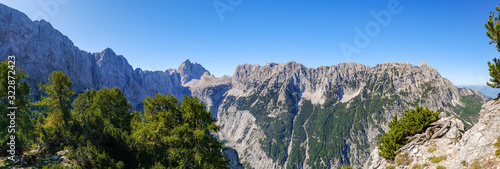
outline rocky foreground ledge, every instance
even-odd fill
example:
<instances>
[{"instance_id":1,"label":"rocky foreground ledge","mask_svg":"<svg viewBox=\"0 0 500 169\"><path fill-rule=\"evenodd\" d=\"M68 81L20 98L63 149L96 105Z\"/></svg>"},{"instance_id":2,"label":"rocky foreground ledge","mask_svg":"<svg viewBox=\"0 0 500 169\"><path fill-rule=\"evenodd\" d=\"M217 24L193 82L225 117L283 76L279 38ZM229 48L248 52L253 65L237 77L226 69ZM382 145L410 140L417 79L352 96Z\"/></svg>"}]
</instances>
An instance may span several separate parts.
<instances>
[{"instance_id":1,"label":"rocky foreground ledge","mask_svg":"<svg viewBox=\"0 0 500 169\"><path fill-rule=\"evenodd\" d=\"M500 168L500 158L494 155L496 148L494 145L500 135L500 99L487 102L483 105L479 115L479 121L469 130L464 132L463 123L454 117L445 117L441 114L439 120L433 124L445 124L436 129L434 133L440 134L439 138L432 135L426 139L425 134L418 141L412 142L400 149L400 153L394 162L389 162L378 155L379 150L376 148L372 151L371 155L364 168L373 169L384 168L394 168L398 169L415 168L434 168L443 167L456 169L457 168L491 168L496 169Z\"/></svg>"}]
</instances>

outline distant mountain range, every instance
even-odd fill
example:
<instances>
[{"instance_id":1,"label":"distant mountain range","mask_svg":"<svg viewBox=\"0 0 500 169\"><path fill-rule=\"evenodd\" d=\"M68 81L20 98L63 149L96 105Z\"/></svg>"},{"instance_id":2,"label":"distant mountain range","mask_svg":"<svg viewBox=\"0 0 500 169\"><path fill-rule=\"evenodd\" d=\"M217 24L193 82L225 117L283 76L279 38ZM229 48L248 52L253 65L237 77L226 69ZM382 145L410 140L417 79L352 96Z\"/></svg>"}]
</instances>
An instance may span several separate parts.
<instances>
[{"instance_id":1,"label":"distant mountain range","mask_svg":"<svg viewBox=\"0 0 500 169\"><path fill-rule=\"evenodd\" d=\"M457 85L457 87L464 88L476 89L480 91L481 93L487 97L492 98L496 98L500 93L500 89L498 88L491 88L490 86L484 85Z\"/></svg>"},{"instance_id":2,"label":"distant mountain range","mask_svg":"<svg viewBox=\"0 0 500 169\"><path fill-rule=\"evenodd\" d=\"M215 77L199 64L186 60L179 68L162 71L149 71L132 68L125 58L108 48L101 52L91 53L81 50L72 43L70 39L62 34L45 21L32 21L24 14L0 3L0 59L4 60L10 55L16 55L18 65L26 71L29 76L28 81L36 97L41 94L36 85L45 80L52 71L60 70L71 76L76 92L82 92L87 89L98 89L104 87L117 87L125 92L127 98L135 108L139 108L144 98L158 93L165 94L170 93L182 98L184 94L197 96L203 100L223 127L218 137L227 141L226 145L236 150L244 166L250 168L337 168L344 164L360 167L366 163L371 152L378 143L378 138L388 130L387 124L396 113L400 118L406 109L418 106L426 106L433 110L455 115L469 127L476 122L480 106L488 100L480 91L463 88L458 88L440 75L438 71L424 62L417 66L406 63L383 63L372 67L356 63L343 63L315 68L308 68L297 62L280 63L269 63L263 66L246 64L239 65L232 76Z\"/></svg>"}]
</instances>

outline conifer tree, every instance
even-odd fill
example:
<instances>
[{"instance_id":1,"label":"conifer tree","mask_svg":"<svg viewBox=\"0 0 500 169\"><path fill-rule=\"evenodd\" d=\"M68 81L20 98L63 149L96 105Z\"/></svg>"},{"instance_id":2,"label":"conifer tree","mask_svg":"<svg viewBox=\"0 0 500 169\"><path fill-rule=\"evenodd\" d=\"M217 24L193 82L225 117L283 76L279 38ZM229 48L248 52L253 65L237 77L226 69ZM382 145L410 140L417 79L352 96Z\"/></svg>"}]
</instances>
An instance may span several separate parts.
<instances>
[{"instance_id":1,"label":"conifer tree","mask_svg":"<svg viewBox=\"0 0 500 169\"><path fill-rule=\"evenodd\" d=\"M500 22L499 18L494 16L494 12L491 12L488 20L485 26L487 30L486 35L491 39L490 44L494 43L498 43L496 45L498 51L500 52L500 43L499 45L498 40L500 37ZM493 62L488 62L489 70L491 78L490 77L490 82L487 82L487 85L493 88L500 88L500 60L494 57ZM495 9L497 10L497 14L499 14L500 16L500 7L496 6Z\"/></svg>"},{"instance_id":2,"label":"conifer tree","mask_svg":"<svg viewBox=\"0 0 500 169\"><path fill-rule=\"evenodd\" d=\"M0 63L0 106L5 113L5 117L0 118L0 127L2 128L0 131L0 146L1 154L6 153L7 147L7 142L11 134L15 134L16 152L21 153L24 151L29 150L30 146L34 143L35 138L34 133L35 128L31 117L32 117L31 111L29 107L30 102L29 95L30 89L27 82L23 80L28 77L24 71L16 66L14 62L10 62L7 60ZM12 133L9 133L10 119L6 115L11 111L6 108L9 107L16 107L15 114L15 127L13 127ZM15 96L13 97L9 98L9 96Z\"/></svg>"},{"instance_id":3,"label":"conifer tree","mask_svg":"<svg viewBox=\"0 0 500 169\"><path fill-rule=\"evenodd\" d=\"M39 87L41 91L44 91L45 95L38 101L33 104L42 108L41 116L47 116L43 120L43 124L36 124L39 125L43 125L39 128L42 140L47 148L54 146L74 145L77 141L75 135L79 135L70 130L70 126L71 116L70 111L71 107L70 102L75 93L73 89L71 88L72 84L70 77L60 71L53 71L48 78L49 82L45 83L40 83Z\"/></svg>"}]
</instances>

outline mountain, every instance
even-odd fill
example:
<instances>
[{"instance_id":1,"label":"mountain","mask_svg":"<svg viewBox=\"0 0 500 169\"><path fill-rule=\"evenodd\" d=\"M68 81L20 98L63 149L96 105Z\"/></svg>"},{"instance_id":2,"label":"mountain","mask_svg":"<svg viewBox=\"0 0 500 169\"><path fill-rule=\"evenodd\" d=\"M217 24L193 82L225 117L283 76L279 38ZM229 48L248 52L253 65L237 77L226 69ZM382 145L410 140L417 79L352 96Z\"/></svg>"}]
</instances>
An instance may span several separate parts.
<instances>
[{"instance_id":1,"label":"mountain","mask_svg":"<svg viewBox=\"0 0 500 169\"><path fill-rule=\"evenodd\" d=\"M184 94L197 96L205 102L222 127L222 131L218 133L219 138L227 141L226 145L237 151L227 151L232 159L240 158L240 163L249 168L337 168L344 164L360 167L367 161L381 134L388 131L387 123L394 115L402 116L404 110L418 105L426 106L430 109L457 116L469 128L477 121L480 106L488 100L479 91L456 87L449 80L442 77L437 70L429 66L424 62L417 66L406 63L383 63L372 67L356 63L343 63L315 68L308 68L297 62L280 63L269 63L263 66L246 64L239 65L232 76L215 77L199 64L186 60L179 68L162 71L149 71L132 68L125 58L108 48L101 52L91 53L79 49L68 38L44 21L32 21L24 14L0 3L0 59L4 60L9 55L17 56L16 64L25 70L29 76L28 81L34 95L40 96L37 85L42 81L46 82L49 74L53 71L59 70L71 76L76 92L82 92L87 89L98 89L102 87L117 87L123 91L128 99L135 108L140 110L142 100L157 93L165 94L169 93L182 98Z\"/></svg>"},{"instance_id":2,"label":"mountain","mask_svg":"<svg viewBox=\"0 0 500 169\"><path fill-rule=\"evenodd\" d=\"M198 79L205 73L209 72L197 63L192 63L188 60L183 63L177 70L153 71L134 69L123 56L117 54L112 50L108 48L100 52L92 53L81 50L73 44L71 40L55 29L47 21L31 21L25 14L1 4L0 5L0 36L0 55L2 60L5 60L7 56L12 55L16 56L18 65L24 69L30 77L28 81L35 95L39 96L41 94L38 90L38 83L47 81L47 77L52 71L59 70L71 76L74 85L74 89L78 92L82 92L87 89L99 89L103 87L117 87L127 93L127 99L135 106L139 105L146 96L152 96L157 93L170 93L182 98L184 94L190 94L189 90L181 84L192 79Z\"/></svg>"},{"instance_id":3,"label":"mountain","mask_svg":"<svg viewBox=\"0 0 500 169\"><path fill-rule=\"evenodd\" d=\"M494 98L496 98L500 93L500 89L496 88L491 88L490 86L484 85L457 85L457 87L464 88L476 89L478 90L487 97Z\"/></svg>"},{"instance_id":4,"label":"mountain","mask_svg":"<svg viewBox=\"0 0 500 169\"><path fill-rule=\"evenodd\" d=\"M430 107L429 109L457 116L470 128L476 121L480 106L487 100L479 91L456 87L448 80L442 77L437 70L423 63L417 66L406 63L385 63L372 67L355 63L342 63L327 67L307 68L298 63L291 62L282 64L270 63L263 66L246 64L238 66L232 77L215 78L207 75L200 79L187 84L193 94L207 100L207 104L223 126L220 138L228 141L227 145L237 150L244 164L256 168L335 168L345 164L361 167L368 158L372 148L378 144L378 138L388 130L387 124L396 113L401 117L405 109L413 108L418 105Z\"/></svg>"},{"instance_id":5,"label":"mountain","mask_svg":"<svg viewBox=\"0 0 500 169\"><path fill-rule=\"evenodd\" d=\"M444 136L428 140L421 144L417 144L412 146L404 147L399 150L403 153L396 158L396 162L391 164L381 157L378 156L378 149L373 150L370 158L364 168L372 169L379 168L384 168L391 166L402 168L407 168L426 165L430 168L434 168L440 165L452 168L500 168L500 159L494 155L497 148L494 145L500 136L500 100L492 100L483 105L479 115L479 122L469 130L464 132L462 128L463 124L452 117L443 117L437 122L447 122L450 124ZM431 159L440 159L433 161Z\"/></svg>"}]
</instances>

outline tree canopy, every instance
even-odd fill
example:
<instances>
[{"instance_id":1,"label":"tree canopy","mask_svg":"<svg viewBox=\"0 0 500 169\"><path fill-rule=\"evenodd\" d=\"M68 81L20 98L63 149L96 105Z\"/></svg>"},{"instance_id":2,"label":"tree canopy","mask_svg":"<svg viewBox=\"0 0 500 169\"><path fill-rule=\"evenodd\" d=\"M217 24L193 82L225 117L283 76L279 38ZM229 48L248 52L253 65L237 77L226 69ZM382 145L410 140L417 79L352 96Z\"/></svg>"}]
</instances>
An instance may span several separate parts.
<instances>
[{"instance_id":1,"label":"tree canopy","mask_svg":"<svg viewBox=\"0 0 500 169\"><path fill-rule=\"evenodd\" d=\"M28 84L20 80L28 76L20 70L16 76L16 103L22 116L18 136L23 150L29 150L33 147L41 147L39 153L48 154L65 149L69 149L67 156L78 166L85 168L228 168L228 162L223 152L224 148L223 143L214 134L219 131L221 127L216 125L216 120L207 109L205 104L196 97L184 96L181 103L175 96L158 94L153 97L146 97L144 101L144 112L131 111L132 106L128 102L124 92L117 88L110 88L104 87L99 90L87 90L82 93L77 94L72 88L71 78L61 71L55 71L48 77L48 81L39 85L40 89L44 94L32 105L36 106L36 110L30 110L29 89ZM6 93L7 78L1 78L0 83L2 92L0 96L0 103L3 107L8 105ZM5 76L9 69L7 60L0 65L0 73ZM2 143L8 140L6 130L0 132L4 133L0 139ZM10 122L4 118L0 118L0 125L5 126ZM0 148L5 149L5 143Z\"/></svg>"}]
</instances>

